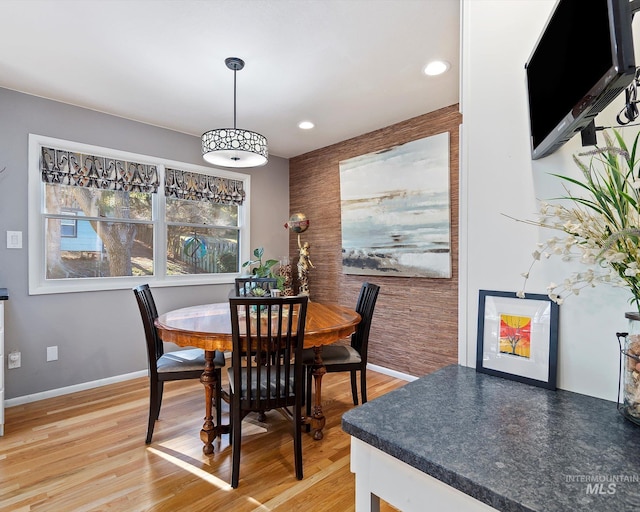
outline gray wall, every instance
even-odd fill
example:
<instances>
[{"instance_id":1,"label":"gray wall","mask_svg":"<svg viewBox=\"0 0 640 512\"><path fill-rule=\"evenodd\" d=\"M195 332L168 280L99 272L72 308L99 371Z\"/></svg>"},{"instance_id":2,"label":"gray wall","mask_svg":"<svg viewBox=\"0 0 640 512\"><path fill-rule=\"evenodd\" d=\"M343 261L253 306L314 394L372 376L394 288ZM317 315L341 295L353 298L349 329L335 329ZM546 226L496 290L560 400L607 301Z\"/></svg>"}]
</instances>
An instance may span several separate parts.
<instances>
[{"instance_id":1,"label":"gray wall","mask_svg":"<svg viewBox=\"0 0 640 512\"><path fill-rule=\"evenodd\" d=\"M8 287L10 299L5 304L5 354L15 349L22 352L22 368L7 370L4 357L6 393L4 398L9 399L143 370L147 368L142 325L131 289L124 290L28 296L28 223L27 200L28 134L32 133L205 166L200 154L200 138L0 88L0 169L7 168L0 176L0 287ZM266 257L278 259L288 252L288 231L282 227L289 215L289 183L288 160L272 156L266 167L241 171L251 174L251 248L264 245ZM231 284L156 288L154 294L159 312L194 304L224 300L231 288ZM6 249L6 230L23 232L23 249ZM58 345L59 361L46 362L46 346Z\"/></svg>"}]
</instances>

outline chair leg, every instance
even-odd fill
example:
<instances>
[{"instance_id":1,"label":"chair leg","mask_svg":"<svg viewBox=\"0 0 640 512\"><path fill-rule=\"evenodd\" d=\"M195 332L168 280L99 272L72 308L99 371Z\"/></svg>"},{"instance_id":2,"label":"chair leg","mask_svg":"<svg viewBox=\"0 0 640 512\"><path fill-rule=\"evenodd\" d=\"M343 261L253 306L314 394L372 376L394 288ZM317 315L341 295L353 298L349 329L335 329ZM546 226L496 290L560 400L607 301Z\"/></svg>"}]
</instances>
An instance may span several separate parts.
<instances>
[{"instance_id":1,"label":"chair leg","mask_svg":"<svg viewBox=\"0 0 640 512\"><path fill-rule=\"evenodd\" d=\"M307 366L304 371L305 377L304 386L305 384L306 398L306 416L308 420L311 416L312 396L312 385L313 387L312 366ZM305 428L306 432L310 432L311 427L310 423L306 423Z\"/></svg>"},{"instance_id":2,"label":"chair leg","mask_svg":"<svg viewBox=\"0 0 640 512\"><path fill-rule=\"evenodd\" d=\"M356 373L355 369L350 371L351 384L352 396L354 405L358 405L358 397L356 381ZM363 396L363 400L364 402L364 398Z\"/></svg>"},{"instance_id":3,"label":"chair leg","mask_svg":"<svg viewBox=\"0 0 640 512\"><path fill-rule=\"evenodd\" d=\"M296 477L299 481L303 479L303 471L302 448L302 425L301 408L295 408L296 413L296 417L294 423L294 453Z\"/></svg>"},{"instance_id":4,"label":"chair leg","mask_svg":"<svg viewBox=\"0 0 640 512\"><path fill-rule=\"evenodd\" d=\"M215 395L214 399L215 401L214 405L216 409L216 427L219 427L221 424L221 413L222 415L221 406L221 397L222 393L221 382L221 371L217 369L216 374L216 378Z\"/></svg>"},{"instance_id":5,"label":"chair leg","mask_svg":"<svg viewBox=\"0 0 640 512\"><path fill-rule=\"evenodd\" d=\"M361 386L362 404L367 403L367 395L366 374L366 367L363 367L360 372L361 374Z\"/></svg>"},{"instance_id":6,"label":"chair leg","mask_svg":"<svg viewBox=\"0 0 640 512\"><path fill-rule=\"evenodd\" d=\"M239 483L240 462L241 448L241 429L242 417L239 408L234 406L232 401L232 411L231 415L232 419L231 421L232 443L232 469L231 488L237 488Z\"/></svg>"},{"instance_id":7,"label":"chair leg","mask_svg":"<svg viewBox=\"0 0 640 512\"><path fill-rule=\"evenodd\" d=\"M150 444L152 439L155 423L159 416L160 409L163 391L163 382L162 381L154 383L150 382L150 392L149 413L147 433L145 443Z\"/></svg>"},{"instance_id":8,"label":"chair leg","mask_svg":"<svg viewBox=\"0 0 640 512\"><path fill-rule=\"evenodd\" d=\"M162 402L163 398L163 393L164 381L159 381L158 384L157 406L157 408L155 414L156 421L159 417Z\"/></svg>"}]
</instances>

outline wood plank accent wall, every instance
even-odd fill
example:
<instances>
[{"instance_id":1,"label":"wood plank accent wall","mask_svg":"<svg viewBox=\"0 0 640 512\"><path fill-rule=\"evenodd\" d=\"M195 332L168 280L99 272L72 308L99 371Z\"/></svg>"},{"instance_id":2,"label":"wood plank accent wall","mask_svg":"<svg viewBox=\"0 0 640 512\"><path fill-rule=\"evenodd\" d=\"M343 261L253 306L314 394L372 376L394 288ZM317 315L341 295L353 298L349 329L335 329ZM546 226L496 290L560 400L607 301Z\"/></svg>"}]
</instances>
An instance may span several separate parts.
<instances>
[{"instance_id":1,"label":"wood plank accent wall","mask_svg":"<svg viewBox=\"0 0 640 512\"><path fill-rule=\"evenodd\" d=\"M300 236L311 244L311 260L315 267L309 275L310 299L320 302L330 301L354 307L362 282L369 281L381 286L372 324L369 345L369 362L418 377L447 365L457 363L458 268L459 142L459 129L462 119L456 104L340 143L295 157L290 160L290 213L304 212L310 222L309 229ZM381 150L443 132L450 132L451 246L452 279L441 279L346 275L342 273L341 254L341 221L339 161ZM296 237L291 233L289 249L294 270L297 262L298 249Z\"/></svg>"}]
</instances>

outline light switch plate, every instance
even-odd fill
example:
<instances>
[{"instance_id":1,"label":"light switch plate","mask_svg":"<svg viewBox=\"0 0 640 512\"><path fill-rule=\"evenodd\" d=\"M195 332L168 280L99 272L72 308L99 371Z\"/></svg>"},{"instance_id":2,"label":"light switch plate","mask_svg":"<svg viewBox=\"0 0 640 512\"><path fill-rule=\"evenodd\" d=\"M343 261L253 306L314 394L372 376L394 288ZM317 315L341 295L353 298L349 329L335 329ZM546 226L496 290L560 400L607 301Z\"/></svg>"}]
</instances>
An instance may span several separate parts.
<instances>
[{"instance_id":1,"label":"light switch plate","mask_svg":"<svg viewBox=\"0 0 640 512\"><path fill-rule=\"evenodd\" d=\"M22 231L7 231L7 249L22 249Z\"/></svg>"},{"instance_id":2,"label":"light switch plate","mask_svg":"<svg viewBox=\"0 0 640 512\"><path fill-rule=\"evenodd\" d=\"M47 362L51 361L55 361L58 360L58 346L50 346L48 347L47 348Z\"/></svg>"}]
</instances>

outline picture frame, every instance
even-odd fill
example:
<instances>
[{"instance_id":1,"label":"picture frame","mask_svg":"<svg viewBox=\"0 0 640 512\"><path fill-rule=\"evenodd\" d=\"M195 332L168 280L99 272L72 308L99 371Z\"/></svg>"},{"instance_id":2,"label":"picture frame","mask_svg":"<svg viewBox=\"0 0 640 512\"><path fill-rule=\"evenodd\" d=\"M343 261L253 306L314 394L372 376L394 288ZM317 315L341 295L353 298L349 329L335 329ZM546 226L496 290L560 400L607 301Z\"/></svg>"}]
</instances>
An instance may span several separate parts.
<instances>
[{"instance_id":1,"label":"picture frame","mask_svg":"<svg viewBox=\"0 0 640 512\"><path fill-rule=\"evenodd\" d=\"M524 298L518 298L515 292L479 290L476 371L499 377L553 390L556 390L559 306L545 295L527 293Z\"/></svg>"}]
</instances>

